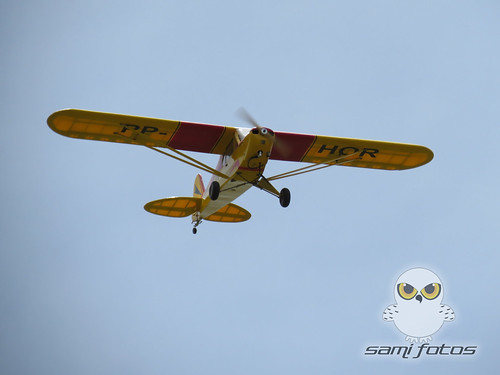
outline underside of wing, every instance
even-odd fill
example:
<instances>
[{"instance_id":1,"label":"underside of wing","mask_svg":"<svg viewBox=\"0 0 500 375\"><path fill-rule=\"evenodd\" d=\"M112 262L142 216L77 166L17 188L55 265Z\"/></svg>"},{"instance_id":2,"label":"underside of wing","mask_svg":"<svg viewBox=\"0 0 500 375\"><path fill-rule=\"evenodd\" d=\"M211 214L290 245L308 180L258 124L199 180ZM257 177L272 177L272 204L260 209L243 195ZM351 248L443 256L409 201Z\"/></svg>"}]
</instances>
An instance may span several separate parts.
<instances>
[{"instance_id":1,"label":"underside of wing","mask_svg":"<svg viewBox=\"0 0 500 375\"><path fill-rule=\"evenodd\" d=\"M144 145L150 147L164 147L180 150L219 154L224 154L236 135L238 128L216 125L186 122L72 109L66 109L52 114L47 121L52 130L62 135L75 138ZM428 163L433 157L432 151L422 146L398 143L281 132L275 132L275 143L270 158L275 160L298 161L316 164L338 164L346 166L393 170L414 168Z\"/></svg>"},{"instance_id":2,"label":"underside of wing","mask_svg":"<svg viewBox=\"0 0 500 375\"><path fill-rule=\"evenodd\" d=\"M175 149L208 153L223 154L235 135L236 128L217 125L203 124L126 115L71 109L66 109L54 113L48 118L47 122L50 128L59 134L73 138L145 145L151 147L163 147L167 146Z\"/></svg>"},{"instance_id":3,"label":"underside of wing","mask_svg":"<svg viewBox=\"0 0 500 375\"><path fill-rule=\"evenodd\" d=\"M251 215L248 211L241 207L234 204L230 203L220 209L216 212L205 218L205 220L211 221L222 222L242 222L250 219Z\"/></svg>"},{"instance_id":4,"label":"underside of wing","mask_svg":"<svg viewBox=\"0 0 500 375\"><path fill-rule=\"evenodd\" d=\"M201 205L202 200L201 198L187 197L174 197L172 198L167 198L154 201L148 203L144 206L145 210L151 213L163 216L176 217L186 217L198 211Z\"/></svg>"},{"instance_id":5,"label":"underside of wing","mask_svg":"<svg viewBox=\"0 0 500 375\"><path fill-rule=\"evenodd\" d=\"M275 160L298 161L319 164L337 164L347 166L391 170L401 170L413 168L424 165L432 160L433 154L431 150L423 146L400 143L344 138L293 133L275 132L275 145L270 158Z\"/></svg>"}]
</instances>

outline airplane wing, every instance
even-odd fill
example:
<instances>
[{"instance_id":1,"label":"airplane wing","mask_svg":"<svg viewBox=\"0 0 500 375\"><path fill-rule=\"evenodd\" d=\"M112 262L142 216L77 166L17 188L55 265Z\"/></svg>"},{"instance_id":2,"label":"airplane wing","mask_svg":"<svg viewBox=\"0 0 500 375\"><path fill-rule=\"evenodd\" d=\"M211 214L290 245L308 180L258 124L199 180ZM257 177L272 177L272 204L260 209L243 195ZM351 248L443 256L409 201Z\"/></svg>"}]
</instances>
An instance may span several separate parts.
<instances>
[{"instance_id":1,"label":"airplane wing","mask_svg":"<svg viewBox=\"0 0 500 375\"><path fill-rule=\"evenodd\" d=\"M426 164L432 160L433 154L431 150L423 146L399 143L334 137L282 132L275 132L275 143L270 158L275 160L296 161L318 164L324 164L337 163L344 166L392 170L400 170L414 168Z\"/></svg>"},{"instance_id":2,"label":"airplane wing","mask_svg":"<svg viewBox=\"0 0 500 375\"><path fill-rule=\"evenodd\" d=\"M151 147L163 147L167 146L179 150L219 154L223 154L238 128L217 125L203 124L126 115L71 109L67 109L56 112L49 116L47 122L51 129L60 134L68 137L122 143L145 145Z\"/></svg>"},{"instance_id":3,"label":"airplane wing","mask_svg":"<svg viewBox=\"0 0 500 375\"><path fill-rule=\"evenodd\" d=\"M177 121L73 109L66 109L54 113L48 118L47 122L51 129L62 135L75 138L144 145L150 147L169 147L173 149L218 154L224 154L227 147L234 138L238 128L225 126ZM296 161L317 164L336 164L348 166L392 170L399 170L413 168L426 164L434 158L432 151L422 146L398 143L281 132L275 132L275 143L270 158L275 160Z\"/></svg>"}]
</instances>

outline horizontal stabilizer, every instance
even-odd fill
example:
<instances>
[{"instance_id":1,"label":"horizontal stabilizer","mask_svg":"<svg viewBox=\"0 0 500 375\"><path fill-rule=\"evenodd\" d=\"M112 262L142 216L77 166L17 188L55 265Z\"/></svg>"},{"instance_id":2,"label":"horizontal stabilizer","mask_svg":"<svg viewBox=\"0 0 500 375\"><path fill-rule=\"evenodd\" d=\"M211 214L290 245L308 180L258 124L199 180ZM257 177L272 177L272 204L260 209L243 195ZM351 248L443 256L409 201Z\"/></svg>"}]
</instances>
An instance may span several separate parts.
<instances>
[{"instance_id":1,"label":"horizontal stabilizer","mask_svg":"<svg viewBox=\"0 0 500 375\"><path fill-rule=\"evenodd\" d=\"M222 222L242 222L250 219L251 215L248 211L241 207L234 204L230 203L220 209L216 212L205 218L205 220L211 221Z\"/></svg>"},{"instance_id":2,"label":"horizontal stabilizer","mask_svg":"<svg viewBox=\"0 0 500 375\"><path fill-rule=\"evenodd\" d=\"M173 197L158 200L147 203L144 207L145 210L151 213L164 216L175 217L186 217L193 214L200 209L202 198L186 197Z\"/></svg>"}]
</instances>

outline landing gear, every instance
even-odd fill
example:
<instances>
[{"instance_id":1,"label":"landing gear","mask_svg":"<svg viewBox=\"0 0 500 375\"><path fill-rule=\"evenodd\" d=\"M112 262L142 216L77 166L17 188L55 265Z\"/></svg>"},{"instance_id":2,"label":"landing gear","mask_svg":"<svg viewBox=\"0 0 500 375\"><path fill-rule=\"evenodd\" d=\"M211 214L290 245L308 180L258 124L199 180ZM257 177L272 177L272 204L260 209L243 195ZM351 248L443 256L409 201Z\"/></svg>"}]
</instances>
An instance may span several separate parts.
<instances>
[{"instance_id":1,"label":"landing gear","mask_svg":"<svg viewBox=\"0 0 500 375\"><path fill-rule=\"evenodd\" d=\"M220 192L220 185L217 181L213 181L210 186L209 191L209 195L210 199L214 201L217 200Z\"/></svg>"},{"instance_id":2,"label":"landing gear","mask_svg":"<svg viewBox=\"0 0 500 375\"><path fill-rule=\"evenodd\" d=\"M280 191L279 197L280 205L285 208L286 206L287 208L290 203L291 199L291 194L289 190L290 189L284 188Z\"/></svg>"},{"instance_id":3,"label":"landing gear","mask_svg":"<svg viewBox=\"0 0 500 375\"><path fill-rule=\"evenodd\" d=\"M192 217L193 218L192 223L194 225L192 229L192 233L195 234L197 233L197 226L201 224L202 220L201 215L199 211L198 211L194 213Z\"/></svg>"}]
</instances>

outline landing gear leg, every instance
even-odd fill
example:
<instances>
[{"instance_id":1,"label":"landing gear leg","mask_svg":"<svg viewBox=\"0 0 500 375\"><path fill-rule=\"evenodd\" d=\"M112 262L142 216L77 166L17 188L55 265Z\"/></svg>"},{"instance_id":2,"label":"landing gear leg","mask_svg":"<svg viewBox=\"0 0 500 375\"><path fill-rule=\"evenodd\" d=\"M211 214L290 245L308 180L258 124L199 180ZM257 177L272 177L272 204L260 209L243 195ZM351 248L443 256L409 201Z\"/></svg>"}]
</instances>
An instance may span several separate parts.
<instances>
[{"instance_id":1,"label":"landing gear leg","mask_svg":"<svg viewBox=\"0 0 500 375\"><path fill-rule=\"evenodd\" d=\"M192 222L194 225L192 229L192 233L195 234L197 233L197 227L200 223L201 225L202 219L200 213L201 212L197 212L193 214L193 220Z\"/></svg>"},{"instance_id":2,"label":"landing gear leg","mask_svg":"<svg viewBox=\"0 0 500 375\"><path fill-rule=\"evenodd\" d=\"M289 190L290 189L284 188L280 191L279 197L280 205L285 208L286 206L287 208L290 203L291 199L291 194Z\"/></svg>"}]
</instances>

